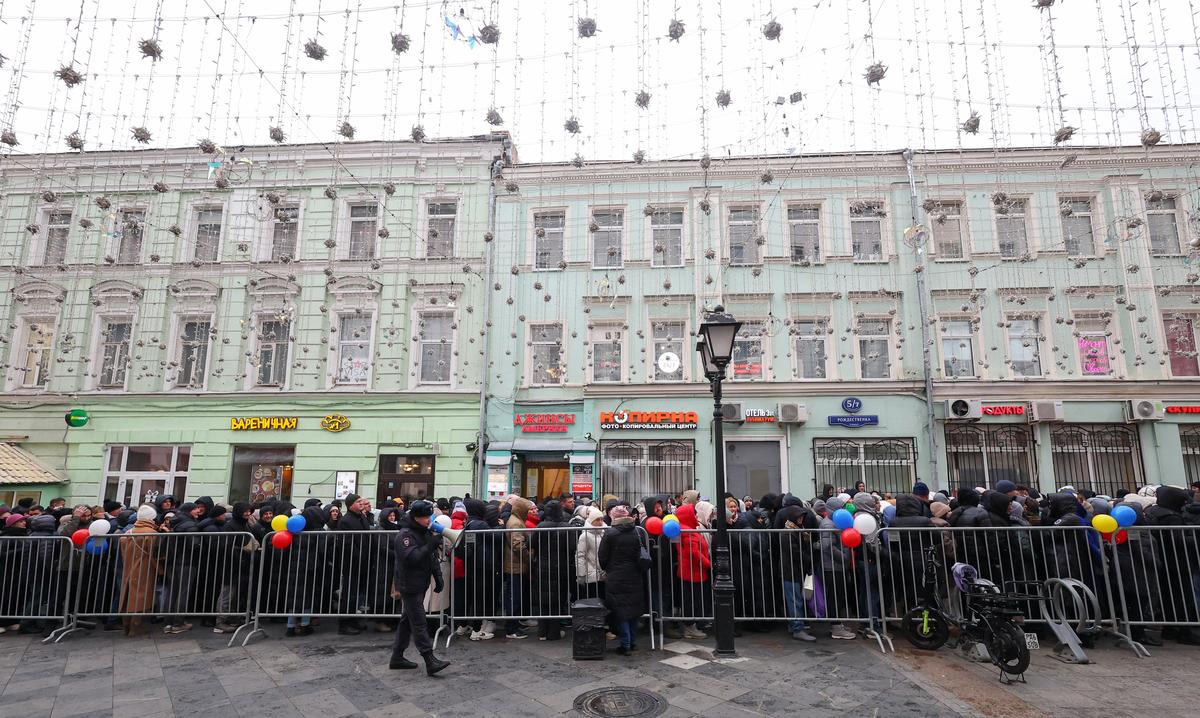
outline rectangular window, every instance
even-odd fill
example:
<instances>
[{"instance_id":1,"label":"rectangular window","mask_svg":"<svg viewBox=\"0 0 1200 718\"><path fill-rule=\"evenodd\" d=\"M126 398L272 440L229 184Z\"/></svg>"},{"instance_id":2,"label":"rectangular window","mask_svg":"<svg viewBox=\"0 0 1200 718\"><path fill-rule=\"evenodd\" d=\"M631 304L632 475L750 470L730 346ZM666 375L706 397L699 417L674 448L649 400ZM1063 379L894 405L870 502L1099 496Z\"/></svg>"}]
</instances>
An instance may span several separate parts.
<instances>
[{"instance_id":1,"label":"rectangular window","mask_svg":"<svg viewBox=\"0 0 1200 718\"><path fill-rule=\"evenodd\" d=\"M673 267L683 265L683 210L679 208L663 208L655 211L651 216L652 239L653 245L652 260L652 266Z\"/></svg>"},{"instance_id":2,"label":"rectangular window","mask_svg":"<svg viewBox=\"0 0 1200 718\"><path fill-rule=\"evenodd\" d=\"M338 340L336 383L341 385L367 384L372 346L371 316L350 315L341 315L338 324Z\"/></svg>"},{"instance_id":3,"label":"rectangular window","mask_svg":"<svg viewBox=\"0 0 1200 718\"><path fill-rule=\"evenodd\" d=\"M47 214L47 225L46 245L42 264L48 266L63 264L65 260L72 217L71 211L52 211Z\"/></svg>"},{"instance_id":4,"label":"rectangular window","mask_svg":"<svg viewBox=\"0 0 1200 718\"><path fill-rule=\"evenodd\" d=\"M944 377L975 377L975 372L973 352L974 342L972 334L972 324L970 320L962 319L940 321L942 336L940 341L941 345Z\"/></svg>"},{"instance_id":5,"label":"rectangular window","mask_svg":"<svg viewBox=\"0 0 1200 718\"><path fill-rule=\"evenodd\" d=\"M350 205L349 236L349 244L347 258L351 260L368 260L373 258L377 231L377 221L378 205L374 203Z\"/></svg>"},{"instance_id":6,"label":"rectangular window","mask_svg":"<svg viewBox=\"0 0 1200 718\"><path fill-rule=\"evenodd\" d=\"M534 263L535 269L558 269L565 258L564 247L565 225L565 211L537 213L533 216L535 232L534 243L535 258Z\"/></svg>"},{"instance_id":7,"label":"rectangular window","mask_svg":"<svg viewBox=\"0 0 1200 718\"><path fill-rule=\"evenodd\" d=\"M1163 197L1154 201L1147 199L1146 206L1148 231L1150 238L1151 255L1162 256L1176 255L1181 253L1177 211L1177 200L1173 197Z\"/></svg>"},{"instance_id":8,"label":"rectangular window","mask_svg":"<svg viewBox=\"0 0 1200 718\"><path fill-rule=\"evenodd\" d=\"M731 265L752 265L761 263L760 247L758 243L760 214L757 206L750 207L734 207L729 210L728 221L729 253Z\"/></svg>"},{"instance_id":9,"label":"rectangular window","mask_svg":"<svg viewBox=\"0 0 1200 718\"><path fill-rule=\"evenodd\" d=\"M1193 377L1200 376L1200 361L1197 356L1197 346L1196 333L1198 321L1193 317L1175 317L1169 318L1164 316L1163 320L1172 377Z\"/></svg>"},{"instance_id":10,"label":"rectangular window","mask_svg":"<svg viewBox=\"0 0 1200 718\"><path fill-rule=\"evenodd\" d=\"M600 442L601 462L599 484L594 495L612 494L620 499L635 502L646 496L674 496L695 487L694 442L690 440L621 440Z\"/></svg>"},{"instance_id":11,"label":"rectangular window","mask_svg":"<svg viewBox=\"0 0 1200 718\"><path fill-rule=\"evenodd\" d=\"M530 383L535 384L562 384L564 374L562 344L563 336L563 324L556 323L552 324L530 324L531 347Z\"/></svg>"},{"instance_id":12,"label":"rectangular window","mask_svg":"<svg viewBox=\"0 0 1200 718\"><path fill-rule=\"evenodd\" d=\"M882 219L885 215L882 202L858 201L850 204L852 253L855 261L873 262L882 261Z\"/></svg>"},{"instance_id":13,"label":"rectangular window","mask_svg":"<svg viewBox=\"0 0 1200 718\"><path fill-rule=\"evenodd\" d=\"M116 500L132 508L144 503L152 503L161 496L168 495L176 497L177 506L186 494L191 445L146 445L136 446L112 445L108 447L103 494L103 500Z\"/></svg>"},{"instance_id":14,"label":"rectangular window","mask_svg":"<svg viewBox=\"0 0 1200 718\"><path fill-rule=\"evenodd\" d=\"M995 208L995 218L999 252L1003 259L1018 259L1028 254L1027 226L1026 222L1027 212L1027 200L1021 199L1013 199Z\"/></svg>"},{"instance_id":15,"label":"rectangular window","mask_svg":"<svg viewBox=\"0 0 1200 718\"><path fill-rule=\"evenodd\" d=\"M654 382L676 382L685 380L684 361L689 355L685 352L686 334L685 322L676 321L653 321L652 326L654 366Z\"/></svg>"},{"instance_id":16,"label":"rectangular window","mask_svg":"<svg viewBox=\"0 0 1200 718\"><path fill-rule=\"evenodd\" d=\"M800 379L826 379L826 349L827 324L825 319L801 319L793 322L792 329L795 340L796 376Z\"/></svg>"},{"instance_id":17,"label":"rectangular window","mask_svg":"<svg viewBox=\"0 0 1200 718\"><path fill-rule=\"evenodd\" d=\"M736 381L760 381L765 379L765 324L760 321L744 321L741 326L734 341L732 356L730 363L732 371L732 379Z\"/></svg>"},{"instance_id":18,"label":"rectangular window","mask_svg":"<svg viewBox=\"0 0 1200 718\"><path fill-rule=\"evenodd\" d=\"M218 255L218 251L222 228L223 209L219 208L196 208L196 232L193 259L202 262L216 262Z\"/></svg>"},{"instance_id":19,"label":"rectangular window","mask_svg":"<svg viewBox=\"0 0 1200 718\"><path fill-rule=\"evenodd\" d=\"M1068 424L1050 424L1051 454L1055 485L1071 485L1078 491L1089 490L1109 496L1119 496L1134 487L1143 487L1141 454L1137 427L1121 424Z\"/></svg>"},{"instance_id":20,"label":"rectangular window","mask_svg":"<svg viewBox=\"0 0 1200 718\"><path fill-rule=\"evenodd\" d=\"M258 350L255 385L259 386L276 387L283 386L286 381L290 349L290 322L286 320L262 318L258 322L257 346Z\"/></svg>"},{"instance_id":21,"label":"rectangular window","mask_svg":"<svg viewBox=\"0 0 1200 718\"><path fill-rule=\"evenodd\" d=\"M43 388L47 386L50 378L55 330L54 319L27 319L24 329L23 357L19 365L22 371L21 386L27 388Z\"/></svg>"},{"instance_id":22,"label":"rectangular window","mask_svg":"<svg viewBox=\"0 0 1200 718\"><path fill-rule=\"evenodd\" d=\"M1008 336L1008 359L1014 375L1018 377L1042 377L1042 369L1040 361L1040 343L1042 339L1040 331L1040 320L1036 318L1009 319Z\"/></svg>"},{"instance_id":23,"label":"rectangular window","mask_svg":"<svg viewBox=\"0 0 1200 718\"><path fill-rule=\"evenodd\" d=\"M1001 480L1008 480L1017 485L1030 486L1036 477L1033 430L1029 425L972 425L948 422L945 426L945 441L951 486L973 489L978 486L989 488Z\"/></svg>"},{"instance_id":24,"label":"rectangular window","mask_svg":"<svg viewBox=\"0 0 1200 718\"><path fill-rule=\"evenodd\" d=\"M426 254L427 258L454 258L457 204L453 202L431 202L427 205L428 215L428 236Z\"/></svg>"},{"instance_id":25,"label":"rectangular window","mask_svg":"<svg viewBox=\"0 0 1200 718\"><path fill-rule=\"evenodd\" d=\"M1095 246L1092 213L1092 199L1080 198L1063 200L1062 205L1061 220L1064 248L1069 257L1095 257Z\"/></svg>"},{"instance_id":26,"label":"rectangular window","mask_svg":"<svg viewBox=\"0 0 1200 718\"><path fill-rule=\"evenodd\" d=\"M178 371L175 382L176 387L202 388L206 378L206 366L211 325L211 320L206 317L186 317L181 319L180 324Z\"/></svg>"},{"instance_id":27,"label":"rectangular window","mask_svg":"<svg viewBox=\"0 0 1200 718\"><path fill-rule=\"evenodd\" d=\"M913 438L898 439L814 439L814 452L816 467L816 486L831 485L839 492L855 493L855 487L860 482L864 483L865 491L896 494L910 491L915 481L915 450Z\"/></svg>"},{"instance_id":28,"label":"rectangular window","mask_svg":"<svg viewBox=\"0 0 1200 718\"><path fill-rule=\"evenodd\" d=\"M449 384L454 366L453 355L453 346L454 319L453 314L446 312L429 312L420 314L418 335L420 342L420 384Z\"/></svg>"},{"instance_id":29,"label":"rectangular window","mask_svg":"<svg viewBox=\"0 0 1200 718\"><path fill-rule=\"evenodd\" d=\"M931 232L934 245L934 254L941 259L958 259L964 257L962 206L961 202L945 202L937 204L930 214L931 218Z\"/></svg>"},{"instance_id":30,"label":"rectangular window","mask_svg":"<svg viewBox=\"0 0 1200 718\"><path fill-rule=\"evenodd\" d=\"M592 328L590 332L592 355L592 380L596 383L619 383L622 379L622 365L623 331L619 325L601 325Z\"/></svg>"},{"instance_id":31,"label":"rectangular window","mask_svg":"<svg viewBox=\"0 0 1200 718\"><path fill-rule=\"evenodd\" d=\"M251 503L275 501L289 501L292 497L292 484L295 460L295 446L234 446L232 469L229 488L229 499L233 501L246 501Z\"/></svg>"},{"instance_id":32,"label":"rectangular window","mask_svg":"<svg viewBox=\"0 0 1200 718\"><path fill-rule=\"evenodd\" d=\"M789 205L787 209L788 217L788 227L792 262L819 262L821 258L820 249L820 208L815 206Z\"/></svg>"},{"instance_id":33,"label":"rectangular window","mask_svg":"<svg viewBox=\"0 0 1200 718\"><path fill-rule=\"evenodd\" d=\"M595 229L593 233L593 268L615 268L623 266L623 225L624 211L619 209L613 210L593 210L592 215L592 222Z\"/></svg>"},{"instance_id":34,"label":"rectangular window","mask_svg":"<svg viewBox=\"0 0 1200 718\"><path fill-rule=\"evenodd\" d=\"M882 319L865 319L860 321L857 328L860 372L861 379L885 379L891 377L889 342L890 320Z\"/></svg>"},{"instance_id":35,"label":"rectangular window","mask_svg":"<svg viewBox=\"0 0 1200 718\"><path fill-rule=\"evenodd\" d=\"M99 388L107 389L124 388L126 383L127 370L129 363L132 328L132 322L127 319L108 319L103 321L100 340L101 363L98 384Z\"/></svg>"},{"instance_id":36,"label":"rectangular window","mask_svg":"<svg viewBox=\"0 0 1200 718\"><path fill-rule=\"evenodd\" d=\"M299 209L298 205L288 205L275 208L273 217L271 254L270 261L275 262L286 262L295 259L297 255L298 225Z\"/></svg>"},{"instance_id":37,"label":"rectangular window","mask_svg":"<svg viewBox=\"0 0 1200 718\"><path fill-rule=\"evenodd\" d=\"M1108 325L1104 319L1076 319L1075 327L1081 375L1090 376L1105 376L1112 374L1108 337L1106 333Z\"/></svg>"},{"instance_id":38,"label":"rectangular window","mask_svg":"<svg viewBox=\"0 0 1200 718\"><path fill-rule=\"evenodd\" d=\"M119 225L114 229L117 236L117 249L116 260L118 264L140 264L141 258L144 230L145 210L123 210L118 219Z\"/></svg>"}]
</instances>

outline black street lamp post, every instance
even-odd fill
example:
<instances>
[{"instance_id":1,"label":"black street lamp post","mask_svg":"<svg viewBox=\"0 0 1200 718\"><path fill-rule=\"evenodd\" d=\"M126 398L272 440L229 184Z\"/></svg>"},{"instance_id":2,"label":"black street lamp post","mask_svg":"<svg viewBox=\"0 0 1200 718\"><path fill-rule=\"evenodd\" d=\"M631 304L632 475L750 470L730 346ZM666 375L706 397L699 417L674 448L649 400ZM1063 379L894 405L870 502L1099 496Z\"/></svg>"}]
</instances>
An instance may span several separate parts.
<instances>
[{"instance_id":1,"label":"black street lamp post","mask_svg":"<svg viewBox=\"0 0 1200 718\"><path fill-rule=\"evenodd\" d=\"M705 376L710 382L714 403L713 423L714 431L716 530L713 549L714 561L714 619L717 645L713 655L721 657L731 657L736 655L734 643L734 588L725 501L723 496L726 492L725 465L723 439L722 384L726 368L731 361L734 341L741 323L725 312L723 306L717 306L705 319L700 328L701 341L696 346L703 360Z\"/></svg>"}]
</instances>

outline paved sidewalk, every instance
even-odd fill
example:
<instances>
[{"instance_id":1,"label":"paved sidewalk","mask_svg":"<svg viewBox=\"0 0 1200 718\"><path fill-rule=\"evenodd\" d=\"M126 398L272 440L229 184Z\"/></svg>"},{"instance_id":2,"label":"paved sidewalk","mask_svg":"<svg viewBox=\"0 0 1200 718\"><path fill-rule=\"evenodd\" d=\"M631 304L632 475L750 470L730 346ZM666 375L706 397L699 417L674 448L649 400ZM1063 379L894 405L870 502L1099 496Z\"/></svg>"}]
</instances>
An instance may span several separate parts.
<instances>
[{"instance_id":1,"label":"paved sidewalk","mask_svg":"<svg viewBox=\"0 0 1200 718\"><path fill-rule=\"evenodd\" d=\"M250 716L262 718L366 716L376 718L581 715L572 708L575 696L597 687L624 686L646 688L669 702L663 716L928 716L985 715L1006 718L1028 715L1077 716L1079 709L1103 707L1105 718L1117 718L1153 706L1157 718L1194 715L1186 701L1195 651L1171 646L1140 662L1119 648L1096 651L1096 666L1068 666L1054 661L1046 648L1036 653L1028 685L1000 686L987 666L971 665L950 651L918 653L897 642L898 653L884 657L873 642L822 640L815 644L797 644L781 630L768 635L747 632L738 642L739 658L730 662L713 661L710 641L670 641L664 651L641 650L629 659L610 652L604 661L572 661L570 639L554 642L495 640L476 644L458 638L445 653L455 664L434 679L419 671L392 671L387 668L391 637L374 633L353 637L337 636L330 620L313 637L284 639L282 626L268 626L269 637L245 647L226 648L226 638L197 627L187 635L129 639L111 633L77 634L54 646L26 637L0 637L0 718L64 718L68 716Z\"/></svg>"}]
</instances>

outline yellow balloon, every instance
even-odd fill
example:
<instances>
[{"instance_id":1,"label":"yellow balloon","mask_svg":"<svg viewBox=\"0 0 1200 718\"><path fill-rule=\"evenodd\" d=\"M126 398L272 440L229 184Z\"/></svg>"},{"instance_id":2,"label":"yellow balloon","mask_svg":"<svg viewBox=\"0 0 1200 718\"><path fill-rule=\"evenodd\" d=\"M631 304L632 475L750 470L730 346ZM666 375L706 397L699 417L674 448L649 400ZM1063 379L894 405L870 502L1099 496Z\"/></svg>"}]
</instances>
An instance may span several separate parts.
<instances>
[{"instance_id":1,"label":"yellow balloon","mask_svg":"<svg viewBox=\"0 0 1200 718\"><path fill-rule=\"evenodd\" d=\"M663 522L678 522L678 518L673 514L668 514L662 518Z\"/></svg>"},{"instance_id":2,"label":"yellow balloon","mask_svg":"<svg viewBox=\"0 0 1200 718\"><path fill-rule=\"evenodd\" d=\"M1112 533L1118 529L1118 522L1111 515L1105 514L1096 514L1092 520L1092 526L1102 533Z\"/></svg>"},{"instance_id":3,"label":"yellow balloon","mask_svg":"<svg viewBox=\"0 0 1200 718\"><path fill-rule=\"evenodd\" d=\"M273 531L280 532L286 530L287 518L289 517L282 515L275 515L271 522L271 527Z\"/></svg>"}]
</instances>

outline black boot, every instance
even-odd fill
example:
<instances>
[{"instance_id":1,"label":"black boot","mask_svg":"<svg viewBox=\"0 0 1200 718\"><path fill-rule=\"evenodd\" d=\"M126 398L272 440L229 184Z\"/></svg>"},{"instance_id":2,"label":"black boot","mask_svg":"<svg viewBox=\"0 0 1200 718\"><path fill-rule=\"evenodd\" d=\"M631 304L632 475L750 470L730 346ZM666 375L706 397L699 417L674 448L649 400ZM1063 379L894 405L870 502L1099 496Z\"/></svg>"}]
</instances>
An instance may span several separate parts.
<instances>
[{"instance_id":1,"label":"black boot","mask_svg":"<svg viewBox=\"0 0 1200 718\"><path fill-rule=\"evenodd\" d=\"M389 669L414 669L418 667L418 664L405 658L402 653L398 656L393 655L389 663Z\"/></svg>"},{"instance_id":2,"label":"black boot","mask_svg":"<svg viewBox=\"0 0 1200 718\"><path fill-rule=\"evenodd\" d=\"M427 675L434 675L449 666L450 662L436 657L432 651L428 651L421 654L426 665Z\"/></svg>"}]
</instances>

